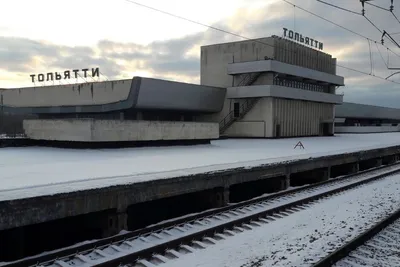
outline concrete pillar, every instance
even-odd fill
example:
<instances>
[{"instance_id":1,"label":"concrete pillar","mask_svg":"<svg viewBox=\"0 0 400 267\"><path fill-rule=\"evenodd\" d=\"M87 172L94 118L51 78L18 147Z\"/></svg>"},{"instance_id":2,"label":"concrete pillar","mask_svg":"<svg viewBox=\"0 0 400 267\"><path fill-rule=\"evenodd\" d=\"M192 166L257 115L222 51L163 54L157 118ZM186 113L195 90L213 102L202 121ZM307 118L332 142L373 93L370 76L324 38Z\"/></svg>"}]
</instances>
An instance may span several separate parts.
<instances>
[{"instance_id":1,"label":"concrete pillar","mask_svg":"<svg viewBox=\"0 0 400 267\"><path fill-rule=\"evenodd\" d=\"M331 167L327 167L323 172L322 180L320 181L325 181L329 180L329 179L331 176Z\"/></svg>"},{"instance_id":2,"label":"concrete pillar","mask_svg":"<svg viewBox=\"0 0 400 267\"><path fill-rule=\"evenodd\" d=\"M120 231L128 229L127 224L128 220L128 216L126 212L117 212L108 215L104 224L103 222L103 238L106 237L112 236L118 234Z\"/></svg>"},{"instance_id":3,"label":"concrete pillar","mask_svg":"<svg viewBox=\"0 0 400 267\"><path fill-rule=\"evenodd\" d=\"M389 155L391 156L387 156L382 159L382 164L389 165L389 164L393 164L398 161L398 155Z\"/></svg>"},{"instance_id":4,"label":"concrete pillar","mask_svg":"<svg viewBox=\"0 0 400 267\"><path fill-rule=\"evenodd\" d=\"M355 173L359 172L359 163L358 162L353 164L351 169L351 173Z\"/></svg>"},{"instance_id":5,"label":"concrete pillar","mask_svg":"<svg viewBox=\"0 0 400 267\"><path fill-rule=\"evenodd\" d=\"M25 252L25 232L23 227L11 229L6 231L0 235L0 261L12 261L26 257Z\"/></svg>"},{"instance_id":6,"label":"concrete pillar","mask_svg":"<svg viewBox=\"0 0 400 267\"><path fill-rule=\"evenodd\" d=\"M226 187L222 188L217 188L211 192L210 191L209 199L211 206L214 208L226 206L229 202L229 187Z\"/></svg>"},{"instance_id":7,"label":"concrete pillar","mask_svg":"<svg viewBox=\"0 0 400 267\"><path fill-rule=\"evenodd\" d=\"M289 188L290 186L290 173L286 174L284 179L282 179L283 183L282 190L285 190Z\"/></svg>"}]
</instances>

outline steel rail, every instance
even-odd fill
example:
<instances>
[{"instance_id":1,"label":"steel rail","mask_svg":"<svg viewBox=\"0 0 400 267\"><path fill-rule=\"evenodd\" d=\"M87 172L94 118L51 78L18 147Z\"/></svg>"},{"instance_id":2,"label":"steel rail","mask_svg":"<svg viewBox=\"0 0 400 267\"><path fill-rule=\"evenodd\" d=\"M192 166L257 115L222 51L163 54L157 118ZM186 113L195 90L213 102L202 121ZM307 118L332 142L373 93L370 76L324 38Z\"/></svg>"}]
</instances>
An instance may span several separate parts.
<instances>
[{"instance_id":1,"label":"steel rail","mask_svg":"<svg viewBox=\"0 0 400 267\"><path fill-rule=\"evenodd\" d=\"M352 174L305 186L293 189L270 194L269 195L255 198L223 207L206 211L169 221L133 231L123 234L101 239L93 242L59 250L53 252L49 252L43 255L29 257L2 265L2 267L16 267L37 266L41 264L47 265L54 261L71 257L79 253L86 253L94 249L106 246L132 238L149 234L180 225L190 223L205 217L219 214L230 210L237 209L260 202L271 200L273 199L307 191L307 190L314 189L328 185L351 179L355 177L397 166L400 166L400 163L395 163L374 168L362 171ZM351 184L352 187L367 183L364 181L372 181L395 173L400 172L400 168L381 175L376 176L368 180L365 180L355 184ZM309 202L313 200L307 197L304 201ZM269 211L271 212L276 213L279 209L274 209ZM339 189L344 190L351 187L347 186ZM284 209L290 206L282 206ZM157 252L160 249L154 248ZM292 203L292 207L297 205ZM303 202L298 201L299 205ZM143 254L149 254L144 251ZM335 192L340 192L336 190Z\"/></svg>"},{"instance_id":2,"label":"steel rail","mask_svg":"<svg viewBox=\"0 0 400 267\"><path fill-rule=\"evenodd\" d=\"M313 265L313 267L320 267L331 266L346 257L353 251L364 244L371 239L381 231L400 218L400 208L398 210L377 223L366 231L362 233L330 254Z\"/></svg>"},{"instance_id":3,"label":"steel rail","mask_svg":"<svg viewBox=\"0 0 400 267\"><path fill-rule=\"evenodd\" d=\"M89 264L89 266L102 267L115 267L127 264L133 264L141 259L148 259L155 255L163 255L167 250L177 248L185 244L193 244L193 241L197 241L202 240L206 237L210 237L215 236L216 233L223 233L227 230L233 229L235 227L240 227L244 224L251 224L253 222L271 215L280 215L279 213L284 212L294 208L297 209L303 209L305 205L309 204L316 201L354 188L395 174L400 172L400 170L396 170L388 173L378 175L371 178L367 179L319 194L286 204L242 218L235 220L204 230L189 234L161 244L119 257L115 258L99 263Z\"/></svg>"}]
</instances>

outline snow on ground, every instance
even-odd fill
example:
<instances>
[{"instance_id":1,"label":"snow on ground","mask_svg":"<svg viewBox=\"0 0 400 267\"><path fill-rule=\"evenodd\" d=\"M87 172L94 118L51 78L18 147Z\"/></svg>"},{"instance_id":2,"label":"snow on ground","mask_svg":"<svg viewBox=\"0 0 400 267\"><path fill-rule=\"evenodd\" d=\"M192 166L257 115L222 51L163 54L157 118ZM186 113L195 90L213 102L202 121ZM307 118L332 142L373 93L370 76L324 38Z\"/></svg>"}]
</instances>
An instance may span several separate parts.
<instances>
[{"instance_id":1,"label":"snow on ground","mask_svg":"<svg viewBox=\"0 0 400 267\"><path fill-rule=\"evenodd\" d=\"M246 267L281 266L310 266L323 256L327 255L329 249L334 250L341 246L345 241L349 241L376 222L398 209L400 205L400 174L346 192L334 197L321 201L307 209L293 214L260 227L256 227L251 231L246 231L220 241L216 245L212 245L203 250L197 250L193 253L184 255L177 259L167 262L163 267L184 267L188 266L205 267L213 266Z\"/></svg>"},{"instance_id":2,"label":"snow on ground","mask_svg":"<svg viewBox=\"0 0 400 267\"><path fill-rule=\"evenodd\" d=\"M367 266L371 267L390 266L400 266L400 259L399 255L400 249L400 235L398 231L400 228L400 220L398 220L380 232L366 243L350 253L349 256L344 258L334 265L334 267L348 267ZM392 231L394 227L396 231Z\"/></svg>"},{"instance_id":3,"label":"snow on ground","mask_svg":"<svg viewBox=\"0 0 400 267\"><path fill-rule=\"evenodd\" d=\"M242 139L218 140L209 145L170 147L158 147L86 150L35 147L13 148L0 148L0 200L14 199L103 187L119 184L124 184L179 176L238 167L251 167L259 165L296 159L336 154L390 146L400 144L400 135L396 133L385 133L383 134L343 134L332 137L322 137L300 138L273 140L255 139L248 140ZM298 141L302 142L305 149L293 149Z\"/></svg>"}]
</instances>

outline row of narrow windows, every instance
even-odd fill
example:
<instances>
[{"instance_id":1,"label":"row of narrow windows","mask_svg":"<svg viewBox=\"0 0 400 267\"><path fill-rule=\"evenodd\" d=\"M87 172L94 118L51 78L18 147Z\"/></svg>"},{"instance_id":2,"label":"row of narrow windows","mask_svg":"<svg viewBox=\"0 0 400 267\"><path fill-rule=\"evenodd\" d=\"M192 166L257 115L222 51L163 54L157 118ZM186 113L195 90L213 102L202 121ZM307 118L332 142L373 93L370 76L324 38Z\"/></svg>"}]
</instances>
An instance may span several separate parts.
<instances>
[{"instance_id":1,"label":"row of narrow windows","mask_svg":"<svg viewBox=\"0 0 400 267\"><path fill-rule=\"evenodd\" d=\"M329 92L329 86L327 85L314 84L301 81L297 81L280 77L275 77L273 80L273 84L276 85L289 87L302 89L311 91L324 92L326 93Z\"/></svg>"}]
</instances>

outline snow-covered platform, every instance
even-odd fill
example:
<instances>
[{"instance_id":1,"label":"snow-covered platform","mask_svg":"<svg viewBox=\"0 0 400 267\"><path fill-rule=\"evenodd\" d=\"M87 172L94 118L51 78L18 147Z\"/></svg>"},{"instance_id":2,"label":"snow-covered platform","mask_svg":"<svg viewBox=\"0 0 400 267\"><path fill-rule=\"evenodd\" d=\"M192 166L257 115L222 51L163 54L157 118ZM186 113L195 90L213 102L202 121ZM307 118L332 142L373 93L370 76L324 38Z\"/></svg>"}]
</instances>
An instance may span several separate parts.
<instances>
[{"instance_id":1,"label":"snow-covered platform","mask_svg":"<svg viewBox=\"0 0 400 267\"><path fill-rule=\"evenodd\" d=\"M212 141L211 145L206 145L175 147L159 147L93 150L65 149L36 147L8 148L0 149L0 201L46 195L118 185L134 183L228 169L242 167L253 167L261 165L291 160L325 156L400 145L400 133L386 133L384 134L343 134L329 137L296 138L275 140L253 139L233 139ZM293 148L300 140L305 148Z\"/></svg>"},{"instance_id":2,"label":"snow-covered platform","mask_svg":"<svg viewBox=\"0 0 400 267\"><path fill-rule=\"evenodd\" d=\"M300 138L275 140L255 139L235 139L214 141L209 145L202 145L186 147L140 148L92 150L82 150L30 147L0 149L0 230L108 209L123 209L132 204L216 188L229 189L230 186L269 177L287 176L293 173L357 162L361 160L400 154L400 134L394 133L377 134L337 135L333 137ZM304 145L304 149L294 148L299 141Z\"/></svg>"}]
</instances>

